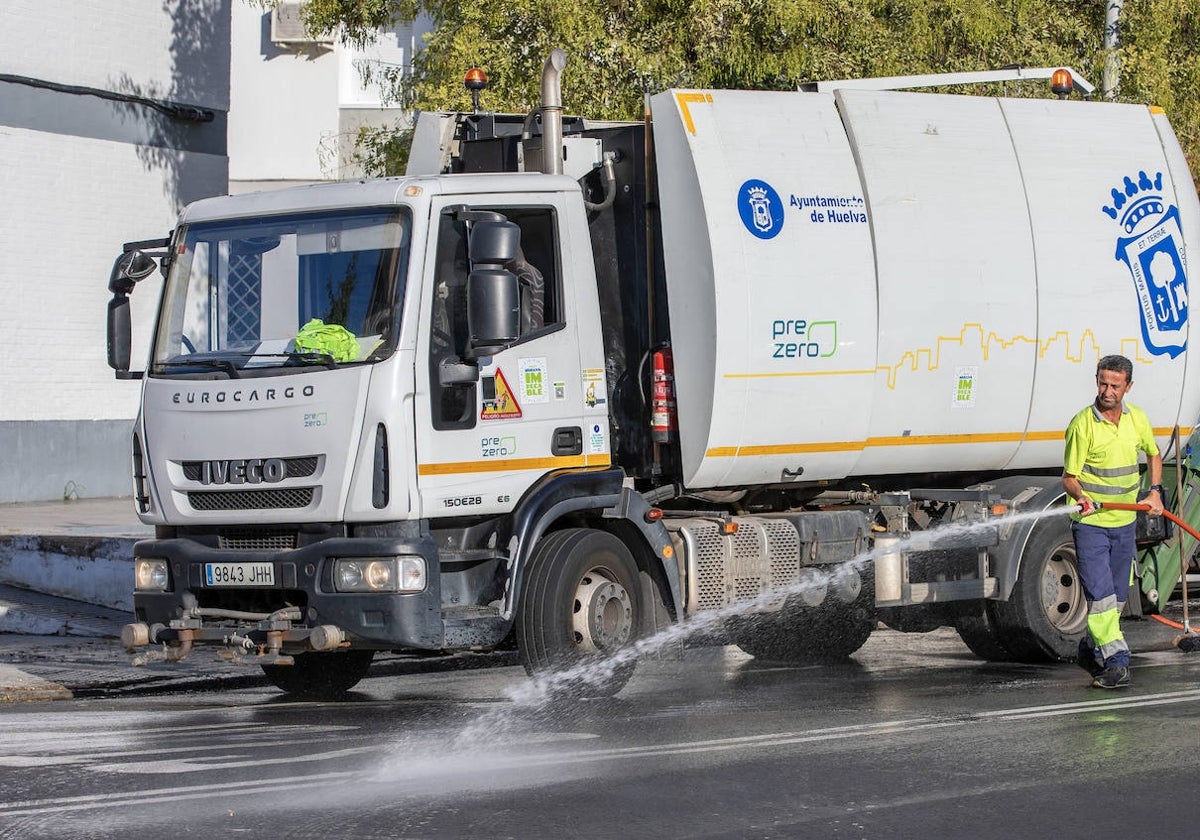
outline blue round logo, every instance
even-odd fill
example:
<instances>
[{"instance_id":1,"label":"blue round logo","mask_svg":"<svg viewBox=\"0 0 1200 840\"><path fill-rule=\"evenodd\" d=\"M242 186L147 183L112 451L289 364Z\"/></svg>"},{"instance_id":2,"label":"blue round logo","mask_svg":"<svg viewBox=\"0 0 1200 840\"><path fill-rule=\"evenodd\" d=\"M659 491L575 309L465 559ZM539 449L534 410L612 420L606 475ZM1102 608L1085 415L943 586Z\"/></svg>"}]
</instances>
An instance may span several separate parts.
<instances>
[{"instance_id":1,"label":"blue round logo","mask_svg":"<svg viewBox=\"0 0 1200 840\"><path fill-rule=\"evenodd\" d=\"M783 204L777 192L765 181L753 179L747 181L739 188L737 201L740 216L747 230L760 239L771 239L781 231L784 220L784 211Z\"/></svg>"}]
</instances>

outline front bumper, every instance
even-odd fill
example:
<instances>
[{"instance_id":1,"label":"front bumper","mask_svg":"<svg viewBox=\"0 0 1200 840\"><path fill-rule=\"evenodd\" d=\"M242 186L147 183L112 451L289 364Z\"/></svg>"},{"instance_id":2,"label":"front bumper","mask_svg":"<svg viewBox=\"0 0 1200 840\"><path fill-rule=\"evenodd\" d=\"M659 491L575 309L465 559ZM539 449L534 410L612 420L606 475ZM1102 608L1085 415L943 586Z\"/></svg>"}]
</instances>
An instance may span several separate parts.
<instances>
[{"instance_id":1,"label":"front bumper","mask_svg":"<svg viewBox=\"0 0 1200 840\"><path fill-rule=\"evenodd\" d=\"M347 646L364 649L442 649L444 641L437 550L430 540L390 537L349 538L337 536L285 552L219 550L186 538L143 540L134 545L134 557L166 559L170 578L166 592L134 592L135 628L123 637L127 646L164 642L177 645L218 644L260 654L285 655ZM334 559L401 556L422 556L426 565L426 588L419 592L339 592L334 590L332 568ZM210 586L205 583L205 564L214 562L270 563L275 569L273 586Z\"/></svg>"}]
</instances>

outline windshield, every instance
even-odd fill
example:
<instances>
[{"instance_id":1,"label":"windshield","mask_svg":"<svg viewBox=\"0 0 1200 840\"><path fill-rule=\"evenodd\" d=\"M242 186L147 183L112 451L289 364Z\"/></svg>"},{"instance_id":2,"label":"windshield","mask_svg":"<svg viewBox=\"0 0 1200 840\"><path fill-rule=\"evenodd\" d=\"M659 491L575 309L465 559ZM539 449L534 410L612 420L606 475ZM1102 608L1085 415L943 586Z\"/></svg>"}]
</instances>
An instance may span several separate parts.
<instances>
[{"instance_id":1,"label":"windshield","mask_svg":"<svg viewBox=\"0 0 1200 840\"><path fill-rule=\"evenodd\" d=\"M326 366L378 361L393 352L399 328L409 250L409 216L403 209L392 208L368 211L348 211L192 224L177 238L157 332L152 367L152 374L224 373L233 377L255 368Z\"/></svg>"}]
</instances>

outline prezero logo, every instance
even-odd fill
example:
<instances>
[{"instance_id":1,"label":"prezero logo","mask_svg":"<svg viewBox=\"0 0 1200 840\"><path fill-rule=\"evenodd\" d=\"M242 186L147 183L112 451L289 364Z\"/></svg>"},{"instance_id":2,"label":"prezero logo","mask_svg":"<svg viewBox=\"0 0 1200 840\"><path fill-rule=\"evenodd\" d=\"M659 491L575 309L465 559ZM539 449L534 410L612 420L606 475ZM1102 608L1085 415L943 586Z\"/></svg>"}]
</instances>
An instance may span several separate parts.
<instances>
[{"instance_id":1,"label":"prezero logo","mask_svg":"<svg viewBox=\"0 0 1200 840\"><path fill-rule=\"evenodd\" d=\"M778 193L764 181L753 179L747 181L739 188L737 201L740 216L747 230L760 239L770 239L776 236L782 228L784 220L784 208Z\"/></svg>"}]
</instances>

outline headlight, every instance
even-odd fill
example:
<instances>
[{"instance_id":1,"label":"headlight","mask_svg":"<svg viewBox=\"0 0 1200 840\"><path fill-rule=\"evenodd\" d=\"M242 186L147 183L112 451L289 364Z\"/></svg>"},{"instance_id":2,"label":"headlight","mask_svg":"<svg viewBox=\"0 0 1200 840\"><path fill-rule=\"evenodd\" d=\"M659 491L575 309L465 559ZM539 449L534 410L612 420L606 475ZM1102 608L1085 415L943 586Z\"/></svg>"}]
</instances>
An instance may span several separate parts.
<instances>
[{"instance_id":1,"label":"headlight","mask_svg":"<svg viewBox=\"0 0 1200 840\"><path fill-rule=\"evenodd\" d=\"M426 571L424 559L419 557L392 557L388 558L360 558L335 560L333 569L334 587L339 592L420 592L426 587Z\"/></svg>"},{"instance_id":2,"label":"headlight","mask_svg":"<svg viewBox=\"0 0 1200 840\"><path fill-rule=\"evenodd\" d=\"M136 558L135 563L135 590L140 591L166 591L169 583L168 564L165 559L156 559Z\"/></svg>"}]
</instances>

